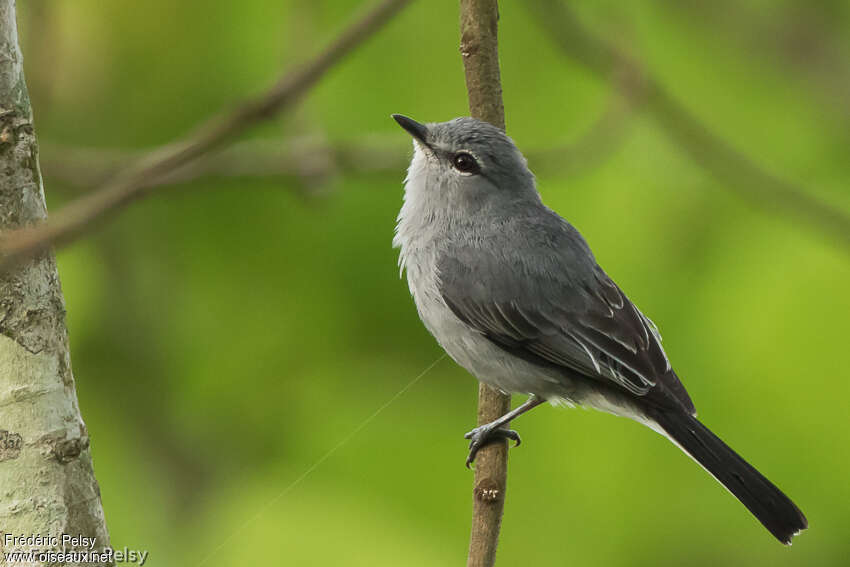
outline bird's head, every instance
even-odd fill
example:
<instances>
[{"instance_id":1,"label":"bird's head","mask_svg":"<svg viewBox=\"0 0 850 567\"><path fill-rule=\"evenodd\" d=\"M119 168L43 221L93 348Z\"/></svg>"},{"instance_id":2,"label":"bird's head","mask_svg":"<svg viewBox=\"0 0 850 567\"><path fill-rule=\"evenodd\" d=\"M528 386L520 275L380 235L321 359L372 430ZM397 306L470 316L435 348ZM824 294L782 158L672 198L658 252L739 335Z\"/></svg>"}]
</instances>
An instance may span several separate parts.
<instances>
[{"instance_id":1,"label":"bird's head","mask_svg":"<svg viewBox=\"0 0 850 567\"><path fill-rule=\"evenodd\" d=\"M429 202L435 208L443 207L466 212L492 208L529 199L539 201L532 174L528 169L526 161L512 140L503 132L493 125L468 117L457 118L447 122L422 124L405 116L394 114L393 118L414 138L414 153L406 182L406 197Z\"/></svg>"}]
</instances>

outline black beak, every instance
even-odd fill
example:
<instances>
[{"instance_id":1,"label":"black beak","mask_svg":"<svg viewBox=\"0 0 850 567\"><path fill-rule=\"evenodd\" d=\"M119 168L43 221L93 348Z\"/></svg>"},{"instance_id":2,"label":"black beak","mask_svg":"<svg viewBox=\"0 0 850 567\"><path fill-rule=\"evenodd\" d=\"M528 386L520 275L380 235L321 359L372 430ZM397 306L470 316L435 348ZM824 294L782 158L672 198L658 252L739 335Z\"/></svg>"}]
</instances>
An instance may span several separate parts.
<instances>
[{"instance_id":1,"label":"black beak","mask_svg":"<svg viewBox=\"0 0 850 567\"><path fill-rule=\"evenodd\" d=\"M428 130L426 126L408 117L398 114L393 114L392 117L397 121L399 125L420 142L427 147L429 147L427 140Z\"/></svg>"}]
</instances>

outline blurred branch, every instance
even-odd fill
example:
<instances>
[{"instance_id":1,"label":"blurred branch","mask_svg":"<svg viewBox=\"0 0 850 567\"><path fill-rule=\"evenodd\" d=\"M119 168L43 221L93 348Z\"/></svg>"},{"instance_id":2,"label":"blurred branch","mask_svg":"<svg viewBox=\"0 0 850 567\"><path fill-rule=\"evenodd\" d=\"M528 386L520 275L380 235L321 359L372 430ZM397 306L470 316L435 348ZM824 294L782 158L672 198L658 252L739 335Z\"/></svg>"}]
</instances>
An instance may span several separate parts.
<instances>
[{"instance_id":1,"label":"blurred branch","mask_svg":"<svg viewBox=\"0 0 850 567\"><path fill-rule=\"evenodd\" d=\"M635 75L640 75L643 104L672 139L696 162L720 180L760 206L781 212L792 218L802 221L812 229L825 234L846 250L850 250L850 216L813 197L800 188L765 171L711 132L689 111L666 91L659 81L647 73L632 59L612 46L588 32L577 19L576 15L557 0L533 0L530 5L541 26L566 55L577 60L594 72L608 78L615 70L624 66L635 69Z\"/></svg>"},{"instance_id":2,"label":"blurred branch","mask_svg":"<svg viewBox=\"0 0 850 567\"><path fill-rule=\"evenodd\" d=\"M210 178L226 179L237 178L295 178L311 189L319 187L341 174L396 173L409 165L410 144L396 136L375 134L344 142L332 142L320 136L309 135L280 139L252 139L240 141L211 152L152 181L155 185L172 185ZM628 97L614 97L606 110L575 142L554 147L529 151L526 156L536 172L554 170L562 174L575 175L596 167L621 146L626 137L634 105ZM72 188L83 189L102 184L149 152L144 151L65 146L41 144L41 162L44 178Z\"/></svg>"},{"instance_id":3,"label":"blurred branch","mask_svg":"<svg viewBox=\"0 0 850 567\"><path fill-rule=\"evenodd\" d=\"M463 59L471 116L491 123L501 129L505 129L505 122L498 56L498 5L496 0L460 0L460 49ZM490 567L494 565L503 513L507 478L507 442L491 443L479 451L474 473L473 512L467 567ZM510 410L510 396L480 382L479 387L477 421L480 426L501 417Z\"/></svg>"},{"instance_id":4,"label":"blurred branch","mask_svg":"<svg viewBox=\"0 0 850 567\"><path fill-rule=\"evenodd\" d=\"M607 108L588 129L573 143L543 150L529 152L526 156L534 173L551 170L562 175L573 176L598 168L619 149L623 146L628 137L635 109L640 105L640 92L628 81L622 79L619 83L621 96L612 96Z\"/></svg>"},{"instance_id":5,"label":"blurred branch","mask_svg":"<svg viewBox=\"0 0 850 567\"><path fill-rule=\"evenodd\" d=\"M206 155L159 178L157 184L179 184L206 178L244 178L295 177L311 186L320 184L341 172L366 173L403 171L409 162L409 144L401 142L398 136L382 136L374 135L360 138L351 142L330 142L319 136L301 136L284 139L254 139L241 141ZM95 148L44 146L42 164L45 177L72 187L88 187L99 184L137 159L141 152Z\"/></svg>"},{"instance_id":6,"label":"blurred branch","mask_svg":"<svg viewBox=\"0 0 850 567\"><path fill-rule=\"evenodd\" d=\"M236 137L250 127L270 118L285 108L294 104L322 78L326 72L379 29L411 0L384 0L352 23L323 51L305 65L285 75L263 95L245 103L234 111L213 117L187 137L155 150L116 176L99 189L72 203L43 223L6 234L0 242L0 272L50 247L66 244L77 238L96 221L110 213L114 213L150 192L161 183L161 179L217 148L233 142Z\"/></svg>"},{"instance_id":7,"label":"blurred branch","mask_svg":"<svg viewBox=\"0 0 850 567\"><path fill-rule=\"evenodd\" d=\"M64 64L63 58L64 52L58 48L57 23L56 13L59 6L50 0L30 0L21 3L19 15L19 28L21 47L27 63L27 80L33 107L37 109L40 117L48 113L56 92L55 70Z\"/></svg>"},{"instance_id":8,"label":"blurred branch","mask_svg":"<svg viewBox=\"0 0 850 567\"><path fill-rule=\"evenodd\" d=\"M793 77L807 88L812 89L829 108L844 121L850 120L850 71L850 61L842 48L846 41L842 26L843 20L835 9L840 5L827 2L792 2L783 6L780 10L770 7L770 17L765 17L764 7L753 8L749 3L726 1L705 2L692 0L665 0L664 5L669 9L686 13L688 18L715 34L723 34L723 42L734 41L748 53L782 66L783 75L787 75L789 66L803 77Z\"/></svg>"}]
</instances>

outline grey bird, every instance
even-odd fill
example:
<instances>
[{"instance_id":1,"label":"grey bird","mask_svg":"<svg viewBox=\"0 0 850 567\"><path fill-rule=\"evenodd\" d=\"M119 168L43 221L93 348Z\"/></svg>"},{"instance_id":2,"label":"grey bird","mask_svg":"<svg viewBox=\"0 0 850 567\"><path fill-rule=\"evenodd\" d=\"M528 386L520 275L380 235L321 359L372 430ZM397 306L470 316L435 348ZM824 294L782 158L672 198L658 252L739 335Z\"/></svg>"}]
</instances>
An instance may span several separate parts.
<instances>
[{"instance_id":1,"label":"grey bird","mask_svg":"<svg viewBox=\"0 0 850 567\"><path fill-rule=\"evenodd\" d=\"M790 544L792 537L808 526L805 516L790 499L695 418L695 407L666 356L657 327L637 308L599 266L585 240L573 226L543 204L526 161L511 139L496 127L471 118L458 118L448 122L423 124L398 114L392 116L413 138L414 153L405 182L404 202L398 217L394 245L400 249L399 265L405 272L420 319L446 352L479 380L505 392L529 394L527 401L501 418L466 433L470 443L467 465L474 460L476 452L488 442L509 438L519 443L519 434L505 427L512 419L546 401L582 405L635 420L666 436L725 486L781 543Z\"/></svg>"}]
</instances>

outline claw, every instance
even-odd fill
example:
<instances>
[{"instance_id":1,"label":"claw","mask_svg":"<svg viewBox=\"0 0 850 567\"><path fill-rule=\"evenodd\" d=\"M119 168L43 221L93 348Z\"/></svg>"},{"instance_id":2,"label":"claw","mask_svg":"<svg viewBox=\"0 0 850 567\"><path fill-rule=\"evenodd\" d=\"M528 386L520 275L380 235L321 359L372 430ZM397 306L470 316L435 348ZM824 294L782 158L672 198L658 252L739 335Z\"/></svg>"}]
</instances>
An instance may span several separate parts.
<instances>
[{"instance_id":1,"label":"claw","mask_svg":"<svg viewBox=\"0 0 850 567\"><path fill-rule=\"evenodd\" d=\"M477 453L481 448L490 443L504 439L509 439L515 441L514 448L522 443L519 435L516 431L497 427L495 428L485 425L476 428L464 435L464 439L470 439L469 452L466 462L466 467L469 468L474 461Z\"/></svg>"}]
</instances>

